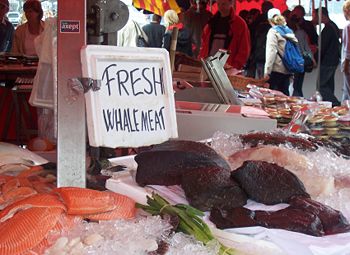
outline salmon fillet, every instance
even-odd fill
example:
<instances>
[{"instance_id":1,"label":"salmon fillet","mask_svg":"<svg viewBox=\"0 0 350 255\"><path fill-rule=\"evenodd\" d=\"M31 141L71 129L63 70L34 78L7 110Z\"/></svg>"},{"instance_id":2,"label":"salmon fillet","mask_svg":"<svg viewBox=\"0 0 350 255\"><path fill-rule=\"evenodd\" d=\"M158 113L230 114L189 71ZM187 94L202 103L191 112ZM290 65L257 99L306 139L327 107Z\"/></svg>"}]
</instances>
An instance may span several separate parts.
<instances>
[{"instance_id":1,"label":"salmon fillet","mask_svg":"<svg viewBox=\"0 0 350 255\"><path fill-rule=\"evenodd\" d=\"M29 208L43 208L47 207L52 208L58 208L62 210L63 211L67 210L66 209L65 205L61 202L57 196L53 194L36 194L34 195L29 197L22 200L16 202L8 206L3 210L0 213L0 222L4 222L11 218L17 213L23 210L25 210Z\"/></svg>"},{"instance_id":2,"label":"salmon fillet","mask_svg":"<svg viewBox=\"0 0 350 255\"><path fill-rule=\"evenodd\" d=\"M132 199L126 196L117 193L111 192L105 192L110 194L114 199L114 204L116 207L114 210L107 212L97 214L93 214L84 216L84 218L86 218L92 220L110 220L123 219L127 219L134 218L136 210L135 205L135 201Z\"/></svg>"},{"instance_id":3,"label":"salmon fillet","mask_svg":"<svg viewBox=\"0 0 350 255\"><path fill-rule=\"evenodd\" d=\"M63 212L62 208L52 207L36 207L23 210L18 212L10 219L0 224L0 255L8 255L10 254L15 255L20 254L40 244L49 232L56 224L58 219Z\"/></svg>"},{"instance_id":4,"label":"salmon fillet","mask_svg":"<svg viewBox=\"0 0 350 255\"><path fill-rule=\"evenodd\" d=\"M14 201L20 199L20 198L24 198L30 196L31 196L37 193L33 188L27 187L18 187L18 188L10 190L9 192L3 194L3 197L5 201L12 200Z\"/></svg>"},{"instance_id":5,"label":"salmon fillet","mask_svg":"<svg viewBox=\"0 0 350 255\"><path fill-rule=\"evenodd\" d=\"M60 187L62 188L57 188L53 190L53 192L59 194L62 200L67 208L67 213L71 215L80 215L93 214L111 211L116 208L115 201L114 197L108 192L99 191L90 189L75 187Z\"/></svg>"}]
</instances>

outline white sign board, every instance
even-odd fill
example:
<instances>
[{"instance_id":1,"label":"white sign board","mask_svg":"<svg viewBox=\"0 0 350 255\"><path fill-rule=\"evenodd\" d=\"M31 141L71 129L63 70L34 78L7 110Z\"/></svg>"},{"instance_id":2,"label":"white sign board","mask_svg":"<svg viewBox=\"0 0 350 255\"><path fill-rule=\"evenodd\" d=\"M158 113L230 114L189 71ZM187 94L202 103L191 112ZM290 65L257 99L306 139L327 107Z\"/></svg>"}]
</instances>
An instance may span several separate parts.
<instances>
[{"instance_id":1,"label":"white sign board","mask_svg":"<svg viewBox=\"0 0 350 255\"><path fill-rule=\"evenodd\" d=\"M146 146L163 142L171 138L178 138L175 106L169 57L166 49L140 48L131 48L97 45L88 45L81 50L82 72L83 77L101 81L101 88L96 91L89 90L85 95L89 142L91 146L115 147L135 147Z\"/></svg>"}]
</instances>

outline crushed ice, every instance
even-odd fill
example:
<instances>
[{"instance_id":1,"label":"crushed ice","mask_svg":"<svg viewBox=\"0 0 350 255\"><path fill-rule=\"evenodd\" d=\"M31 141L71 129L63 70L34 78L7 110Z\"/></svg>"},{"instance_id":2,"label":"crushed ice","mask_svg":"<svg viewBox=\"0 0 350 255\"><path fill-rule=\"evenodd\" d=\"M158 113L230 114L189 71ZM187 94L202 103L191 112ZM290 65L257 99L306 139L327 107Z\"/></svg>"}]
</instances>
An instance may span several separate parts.
<instances>
[{"instance_id":1,"label":"crushed ice","mask_svg":"<svg viewBox=\"0 0 350 255\"><path fill-rule=\"evenodd\" d=\"M60 238L44 253L47 255L68 255L72 254L77 255L100 254L107 255L145 255L151 252L155 252L158 248L158 244L162 241L168 244L167 249L165 254L170 255L189 255L196 254L200 255L217 254L219 245L211 245L205 246L194 238L182 233L173 233L171 224L157 216L145 216L139 215L134 219L129 220L101 221L100 223L92 222L83 222L67 232L62 234Z\"/></svg>"}]
</instances>

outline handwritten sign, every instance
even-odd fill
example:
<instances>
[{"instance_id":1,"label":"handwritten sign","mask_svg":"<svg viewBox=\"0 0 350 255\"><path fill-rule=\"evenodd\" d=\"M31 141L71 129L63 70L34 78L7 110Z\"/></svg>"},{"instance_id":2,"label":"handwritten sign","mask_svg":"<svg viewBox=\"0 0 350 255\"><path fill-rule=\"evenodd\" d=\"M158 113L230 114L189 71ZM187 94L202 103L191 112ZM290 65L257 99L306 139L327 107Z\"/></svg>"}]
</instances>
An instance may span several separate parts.
<instances>
[{"instance_id":1,"label":"handwritten sign","mask_svg":"<svg viewBox=\"0 0 350 255\"><path fill-rule=\"evenodd\" d=\"M175 107L169 59L167 51L163 49L149 49L145 50L140 48L124 48L113 46L105 46L89 45L82 49L82 62L83 76L102 82L99 91L89 91L85 94L87 115L89 142L91 146L118 147L139 147L163 142L169 139L177 137L177 128Z\"/></svg>"}]
</instances>

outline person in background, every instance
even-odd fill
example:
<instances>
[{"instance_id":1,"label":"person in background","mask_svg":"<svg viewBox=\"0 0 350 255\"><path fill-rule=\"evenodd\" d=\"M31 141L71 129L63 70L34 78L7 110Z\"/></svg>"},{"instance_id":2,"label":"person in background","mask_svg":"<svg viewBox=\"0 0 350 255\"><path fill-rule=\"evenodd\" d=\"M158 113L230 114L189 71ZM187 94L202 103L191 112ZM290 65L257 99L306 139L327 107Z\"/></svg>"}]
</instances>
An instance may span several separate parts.
<instances>
[{"instance_id":1,"label":"person in background","mask_svg":"<svg viewBox=\"0 0 350 255\"><path fill-rule=\"evenodd\" d=\"M313 57L313 53L310 48L309 45L309 41L308 36L304 30L302 29L300 25L302 21L298 16L294 15L292 15L289 20L288 22L288 26L292 29L298 41L298 46L300 51L302 55L308 55L313 58L312 59L314 64L316 67L316 63ZM305 72L301 73L296 73L294 74L293 87L293 94L291 95L296 96L303 97L302 87L304 79L305 73Z\"/></svg>"},{"instance_id":2,"label":"person in background","mask_svg":"<svg viewBox=\"0 0 350 255\"><path fill-rule=\"evenodd\" d=\"M284 20L289 20L289 19L291 16L291 11L288 9L286 10L282 13L282 16L286 19Z\"/></svg>"},{"instance_id":3,"label":"person in background","mask_svg":"<svg viewBox=\"0 0 350 255\"><path fill-rule=\"evenodd\" d=\"M137 37L140 35L138 31L137 26L139 26L141 30L141 28L139 24L131 18L129 18L129 19L125 25L121 30L117 31L117 46L124 47L137 47Z\"/></svg>"},{"instance_id":4,"label":"person in background","mask_svg":"<svg viewBox=\"0 0 350 255\"><path fill-rule=\"evenodd\" d=\"M176 50L177 52L181 52L189 56L193 56L192 49L192 45L191 36L189 30L184 27L183 23L180 22L177 13L173 10L169 10L164 13L164 19L166 26L166 31L163 38L163 43L162 47L170 51L170 47L172 39L172 31L175 27L178 28L178 35L177 39Z\"/></svg>"},{"instance_id":5,"label":"person in background","mask_svg":"<svg viewBox=\"0 0 350 255\"><path fill-rule=\"evenodd\" d=\"M340 103L334 94L335 86L335 73L338 65L340 61L340 51L341 45L339 39L339 30L336 24L329 19L328 11L325 7L321 8L322 17L321 15L321 22L325 25L321 33L321 38L322 46L321 44L320 77L318 87L321 95L324 101L331 101L333 106L337 106L341 104ZM318 23L318 15L314 16L314 21ZM315 9L315 13L318 13L319 9Z\"/></svg>"},{"instance_id":6,"label":"person in background","mask_svg":"<svg viewBox=\"0 0 350 255\"><path fill-rule=\"evenodd\" d=\"M247 74L247 76L255 78L256 77L260 79L264 77L265 52L266 50L266 37L269 30L271 26L267 18L267 12L274 7L271 1L266 1L262 3L261 10L262 12L251 25L251 33L252 37L251 44L252 49L251 54L249 58L249 64Z\"/></svg>"},{"instance_id":7,"label":"person in background","mask_svg":"<svg viewBox=\"0 0 350 255\"><path fill-rule=\"evenodd\" d=\"M6 14L9 10L9 1L7 0L0 0L0 52L8 52L11 50L12 44L12 39L14 31L14 26L7 20L6 15Z\"/></svg>"},{"instance_id":8,"label":"person in background","mask_svg":"<svg viewBox=\"0 0 350 255\"><path fill-rule=\"evenodd\" d=\"M245 10L242 10L239 12L239 16L247 23L248 26L248 21L249 11L244 9Z\"/></svg>"},{"instance_id":9,"label":"person in background","mask_svg":"<svg viewBox=\"0 0 350 255\"><path fill-rule=\"evenodd\" d=\"M269 78L268 83L270 84L270 88L276 90L283 92L285 95L289 95L289 89L291 73L287 70L282 61L281 55L283 57L286 41L286 39L273 27L280 26L291 31L287 34L291 41L297 42L296 38L292 31L286 26L286 21L284 17L278 9L273 8L268 11L267 16L271 26L267 34L266 45L266 58L264 70L265 78Z\"/></svg>"},{"instance_id":10,"label":"person in background","mask_svg":"<svg viewBox=\"0 0 350 255\"><path fill-rule=\"evenodd\" d=\"M27 22L17 27L15 31L14 36L12 48L12 52L14 53L28 55L38 55L35 49L34 42L35 38L39 36L43 32L44 28L44 23L42 20L43 14L43 10L40 1L36 0L28 0L24 3L23 8L27 21Z\"/></svg>"},{"instance_id":11,"label":"person in background","mask_svg":"<svg viewBox=\"0 0 350 255\"><path fill-rule=\"evenodd\" d=\"M200 58L204 58L215 55L219 49L225 49L229 51L229 57L226 63L236 69L241 70L247 62L250 52L250 37L249 30L245 21L234 12L232 5L233 0L217 0L218 11L210 20L203 30L201 47L199 55Z\"/></svg>"},{"instance_id":12,"label":"person in background","mask_svg":"<svg viewBox=\"0 0 350 255\"><path fill-rule=\"evenodd\" d=\"M349 66L350 58L350 21L349 23L350 17L350 0L346 0L344 3L343 8L343 12L345 17L347 21L347 23L343 30L342 37L343 46L342 47L342 67L341 69L343 73L344 81L342 95L342 101L346 100L350 100L350 64Z\"/></svg>"},{"instance_id":13,"label":"person in background","mask_svg":"<svg viewBox=\"0 0 350 255\"><path fill-rule=\"evenodd\" d=\"M299 5L298 5L296 6L295 6L291 13L291 16L295 16L300 20L299 25L301 29L305 31L308 36L310 45L309 44L311 51L312 49L313 54L315 54L317 50L318 42L318 37L314 24L310 21L305 20L304 15L305 17L305 10L303 6Z\"/></svg>"},{"instance_id":14,"label":"person in background","mask_svg":"<svg viewBox=\"0 0 350 255\"><path fill-rule=\"evenodd\" d=\"M143 26L142 29L144 31L148 38L148 47L162 48L162 40L165 32L165 28L164 26L160 24L161 20L161 16L157 15L158 14L153 14L152 17L152 21L148 24Z\"/></svg>"},{"instance_id":15,"label":"person in background","mask_svg":"<svg viewBox=\"0 0 350 255\"><path fill-rule=\"evenodd\" d=\"M202 32L204 27L208 22L212 16L212 13L210 12L206 9L207 5L207 0L191 0L191 6L184 14L184 26L190 31L192 39L192 41L194 45L193 53L194 57L198 56L201 44L201 40Z\"/></svg>"},{"instance_id":16,"label":"person in background","mask_svg":"<svg viewBox=\"0 0 350 255\"><path fill-rule=\"evenodd\" d=\"M247 24L250 30L257 24L255 23L257 19L260 15L261 14L259 9L255 8L254 8L250 10L249 11L247 21L248 19Z\"/></svg>"}]
</instances>

